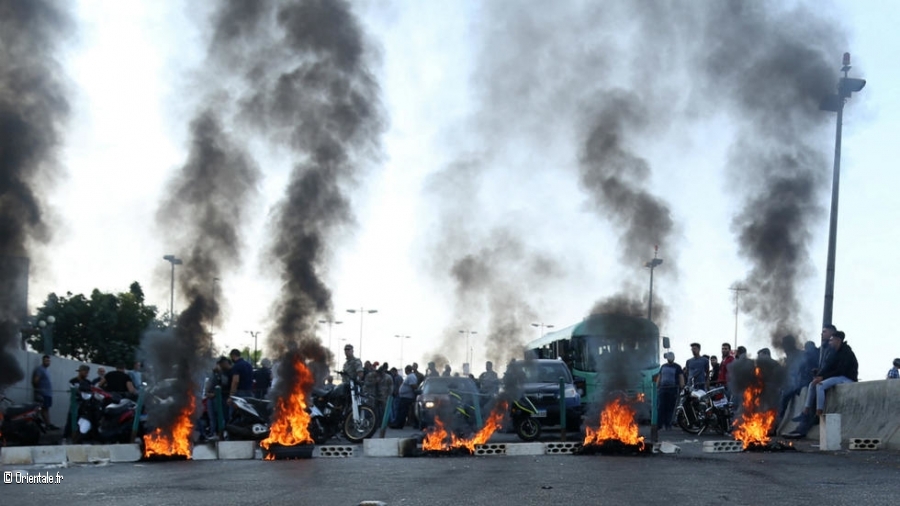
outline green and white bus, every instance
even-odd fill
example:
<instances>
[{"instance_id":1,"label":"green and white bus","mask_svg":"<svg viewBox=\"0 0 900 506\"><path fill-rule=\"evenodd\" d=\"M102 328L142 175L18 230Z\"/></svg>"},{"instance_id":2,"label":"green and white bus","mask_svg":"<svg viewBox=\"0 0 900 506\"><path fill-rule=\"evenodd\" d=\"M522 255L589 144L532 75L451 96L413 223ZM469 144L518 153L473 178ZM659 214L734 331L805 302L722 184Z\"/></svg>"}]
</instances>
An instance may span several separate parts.
<instances>
[{"instance_id":1,"label":"green and white bus","mask_svg":"<svg viewBox=\"0 0 900 506\"><path fill-rule=\"evenodd\" d=\"M649 402L652 398L653 380L660 367L661 345L658 327L651 321L645 318L614 314L595 314L589 316L579 323L545 335L527 345L526 357L563 359L571 369L583 404L605 402L610 394L624 395L630 400L645 404L639 411L640 418L649 420Z\"/></svg>"}]
</instances>

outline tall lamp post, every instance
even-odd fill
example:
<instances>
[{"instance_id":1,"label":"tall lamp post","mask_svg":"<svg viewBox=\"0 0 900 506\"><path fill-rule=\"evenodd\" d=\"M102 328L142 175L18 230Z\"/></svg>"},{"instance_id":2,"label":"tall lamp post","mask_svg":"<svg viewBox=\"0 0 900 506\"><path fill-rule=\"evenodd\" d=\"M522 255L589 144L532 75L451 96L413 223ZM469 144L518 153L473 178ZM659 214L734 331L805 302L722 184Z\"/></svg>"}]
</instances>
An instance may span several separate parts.
<instances>
[{"instance_id":1,"label":"tall lamp post","mask_svg":"<svg viewBox=\"0 0 900 506\"><path fill-rule=\"evenodd\" d=\"M650 287L648 305L648 314L647 319L652 322L652 311L653 289L653 273L654 269L663 263L663 260L657 257L658 253L658 244L655 248L654 258L644 264L645 267L650 269Z\"/></svg>"},{"instance_id":2,"label":"tall lamp post","mask_svg":"<svg viewBox=\"0 0 900 506\"><path fill-rule=\"evenodd\" d=\"M396 335L393 337L401 339L400 340L400 364L398 368L398 370L402 370L402 369L404 365L403 359L403 355L404 341L411 338L411 336L405 335L406 336L400 335Z\"/></svg>"},{"instance_id":3,"label":"tall lamp post","mask_svg":"<svg viewBox=\"0 0 900 506\"><path fill-rule=\"evenodd\" d=\"M839 189L843 110L845 101L855 92L859 92L866 85L866 79L848 78L848 73L851 68L849 53L844 53L841 70L845 75L838 81L836 94L824 97L820 105L821 110L837 113L836 121L835 147L829 233L823 318L823 326L832 324L833 310L835 263Z\"/></svg>"},{"instance_id":4,"label":"tall lamp post","mask_svg":"<svg viewBox=\"0 0 900 506\"><path fill-rule=\"evenodd\" d=\"M253 331L247 330L246 333L250 334L254 341L254 350L252 359L253 361L253 366L256 367L257 363L258 348L257 346L258 336L260 333L260 331Z\"/></svg>"},{"instance_id":5,"label":"tall lamp post","mask_svg":"<svg viewBox=\"0 0 900 506\"><path fill-rule=\"evenodd\" d=\"M342 321L335 321L331 319L325 320L319 320L320 324L328 323L328 330L329 328L328 335L329 340L328 343L328 350L333 353L332 344L332 325L339 325L343 323Z\"/></svg>"},{"instance_id":6,"label":"tall lamp post","mask_svg":"<svg viewBox=\"0 0 900 506\"><path fill-rule=\"evenodd\" d=\"M458 333L466 335L466 344L465 357L464 359L471 369L471 363L472 359L470 356L470 335L477 335L477 331L467 330L460 330Z\"/></svg>"},{"instance_id":7,"label":"tall lamp post","mask_svg":"<svg viewBox=\"0 0 900 506\"><path fill-rule=\"evenodd\" d=\"M53 356L53 325L55 322L55 317L51 315L44 320L40 320L38 324L44 344L44 354Z\"/></svg>"},{"instance_id":8,"label":"tall lamp post","mask_svg":"<svg viewBox=\"0 0 900 506\"><path fill-rule=\"evenodd\" d=\"M163 259L171 263L171 273L170 296L170 319L169 326L171 327L174 322L174 284L175 266L183 263L181 259L177 258L173 255L165 255Z\"/></svg>"},{"instance_id":9,"label":"tall lamp post","mask_svg":"<svg viewBox=\"0 0 900 506\"><path fill-rule=\"evenodd\" d=\"M538 323L531 323L531 326L538 328L539 328L540 337L544 337L544 329L550 329L554 328L554 324L546 324L542 322Z\"/></svg>"},{"instance_id":10,"label":"tall lamp post","mask_svg":"<svg viewBox=\"0 0 900 506\"><path fill-rule=\"evenodd\" d=\"M355 314L358 312L360 316L360 331L359 350L359 354L356 356L360 358L362 357L363 327L363 317L365 313L373 314L379 311L376 309L372 309L366 310L362 307L358 309L348 309L347 312L350 313Z\"/></svg>"}]
</instances>

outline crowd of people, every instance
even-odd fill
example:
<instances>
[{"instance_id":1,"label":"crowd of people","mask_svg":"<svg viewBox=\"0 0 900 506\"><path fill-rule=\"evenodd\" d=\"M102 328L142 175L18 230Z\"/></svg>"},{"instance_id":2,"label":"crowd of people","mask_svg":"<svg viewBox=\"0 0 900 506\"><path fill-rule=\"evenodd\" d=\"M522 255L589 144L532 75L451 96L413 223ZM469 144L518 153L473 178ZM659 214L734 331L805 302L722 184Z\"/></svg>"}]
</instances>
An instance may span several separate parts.
<instances>
[{"instance_id":1,"label":"crowd of people","mask_svg":"<svg viewBox=\"0 0 900 506\"><path fill-rule=\"evenodd\" d=\"M786 337L783 346L786 354L781 363L788 370L784 384L778 386L781 390L781 402L776 421L783 419L791 401L807 386L807 392L803 412L792 420L799 423L798 427L785 437L803 438L824 410L826 391L837 385L858 381L858 362L852 348L846 342L846 334L832 325L826 325L821 331L821 348L812 341L806 342L802 350L798 349L792 336ZM732 344L725 342L721 348L721 361L717 356L701 355L701 344L691 343L691 356L683 367L675 362L675 354L670 351L665 354L666 363L662 364L656 379L659 416L658 429L672 429L678 395L686 387L707 390L722 385L730 397L728 389L730 368L737 361L750 358L745 347L739 346L732 352ZM894 359L893 367L888 373L887 378L900 378L900 359ZM757 351L757 357L772 359L771 351L766 347Z\"/></svg>"},{"instance_id":2,"label":"crowd of people","mask_svg":"<svg viewBox=\"0 0 900 506\"><path fill-rule=\"evenodd\" d=\"M451 366L447 364L440 373L434 362L429 362L424 373L420 372L418 363L414 362L403 367L402 371L385 363L364 361L354 356L354 347L348 343L344 348L345 360L341 373L344 378L350 378L362 383L364 394L374 402L378 421L382 420L388 407L387 422L391 428L400 429L408 425L418 426L413 405L417 396L417 391L427 377L461 377L460 372L453 372ZM500 387L500 379L494 369L491 361L485 363L485 371L477 378L472 374L467 375L475 382L486 396L496 395Z\"/></svg>"}]
</instances>

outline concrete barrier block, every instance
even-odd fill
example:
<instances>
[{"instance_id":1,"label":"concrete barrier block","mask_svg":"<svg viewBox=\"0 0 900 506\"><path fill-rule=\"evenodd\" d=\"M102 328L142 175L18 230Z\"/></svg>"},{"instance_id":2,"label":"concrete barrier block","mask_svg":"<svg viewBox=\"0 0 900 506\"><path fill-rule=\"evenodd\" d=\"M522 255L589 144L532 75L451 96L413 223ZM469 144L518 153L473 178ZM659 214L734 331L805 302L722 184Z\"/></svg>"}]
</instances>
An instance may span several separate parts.
<instances>
[{"instance_id":1,"label":"concrete barrier block","mask_svg":"<svg viewBox=\"0 0 900 506\"><path fill-rule=\"evenodd\" d=\"M401 438L398 443L398 449L400 457L411 457L416 456L418 451L417 446L418 442L416 438Z\"/></svg>"},{"instance_id":2,"label":"concrete barrier block","mask_svg":"<svg viewBox=\"0 0 900 506\"><path fill-rule=\"evenodd\" d=\"M32 448L32 456L34 464L57 464L67 462L67 457L66 446L37 446Z\"/></svg>"},{"instance_id":3,"label":"concrete barrier block","mask_svg":"<svg viewBox=\"0 0 900 506\"><path fill-rule=\"evenodd\" d=\"M489 444L475 445L475 450L474 455L481 456L506 455L507 444L501 443L495 443L493 444Z\"/></svg>"},{"instance_id":4,"label":"concrete barrier block","mask_svg":"<svg viewBox=\"0 0 900 506\"><path fill-rule=\"evenodd\" d=\"M354 445L323 445L321 446L316 446L311 455L315 458L345 458L357 456L357 449L360 446Z\"/></svg>"},{"instance_id":5,"label":"concrete barrier block","mask_svg":"<svg viewBox=\"0 0 900 506\"><path fill-rule=\"evenodd\" d=\"M703 444L703 452L708 453L734 453L743 451L743 445L741 441L727 440L720 441L705 441Z\"/></svg>"},{"instance_id":6,"label":"concrete barrier block","mask_svg":"<svg viewBox=\"0 0 900 506\"><path fill-rule=\"evenodd\" d=\"M363 442L363 452L366 457L399 457L399 440L395 438L379 439L374 438L372 439L365 439Z\"/></svg>"},{"instance_id":7,"label":"concrete barrier block","mask_svg":"<svg viewBox=\"0 0 900 506\"><path fill-rule=\"evenodd\" d=\"M108 445L108 449L110 457L110 461L115 463L134 462L140 461L142 457L142 450L139 444L134 443L130 444L124 444Z\"/></svg>"},{"instance_id":8,"label":"concrete barrier block","mask_svg":"<svg viewBox=\"0 0 900 506\"><path fill-rule=\"evenodd\" d=\"M827 413L820 416L819 445L820 451L836 451L841 449L841 415L836 413Z\"/></svg>"},{"instance_id":9,"label":"concrete barrier block","mask_svg":"<svg viewBox=\"0 0 900 506\"><path fill-rule=\"evenodd\" d=\"M550 455L559 455L572 454L581 448L582 444L579 442L552 442L550 443L544 443L545 454Z\"/></svg>"},{"instance_id":10,"label":"concrete barrier block","mask_svg":"<svg viewBox=\"0 0 900 506\"><path fill-rule=\"evenodd\" d=\"M250 460L254 459L255 447L255 441L219 441L217 444L217 449L218 459L225 460L236 460L245 459Z\"/></svg>"},{"instance_id":11,"label":"concrete barrier block","mask_svg":"<svg viewBox=\"0 0 900 506\"><path fill-rule=\"evenodd\" d=\"M201 444L195 444L192 449L192 453L191 460L214 460L218 459L218 450L215 443L205 443Z\"/></svg>"},{"instance_id":12,"label":"concrete barrier block","mask_svg":"<svg viewBox=\"0 0 900 506\"><path fill-rule=\"evenodd\" d=\"M32 447L2 447L0 450L0 464L9 465L30 465L34 463L32 452Z\"/></svg>"},{"instance_id":13,"label":"concrete barrier block","mask_svg":"<svg viewBox=\"0 0 900 506\"><path fill-rule=\"evenodd\" d=\"M879 438L850 438L848 442L848 450L876 450L881 448L882 444L882 440Z\"/></svg>"},{"instance_id":14,"label":"concrete barrier block","mask_svg":"<svg viewBox=\"0 0 900 506\"><path fill-rule=\"evenodd\" d=\"M516 443L506 444L505 454L511 456L521 456L540 455L544 455L545 453L544 443L536 442L528 442L526 443Z\"/></svg>"},{"instance_id":15,"label":"concrete barrier block","mask_svg":"<svg viewBox=\"0 0 900 506\"><path fill-rule=\"evenodd\" d=\"M676 454L681 453L681 448L669 442L661 442L653 445L653 453Z\"/></svg>"},{"instance_id":16,"label":"concrete barrier block","mask_svg":"<svg viewBox=\"0 0 900 506\"><path fill-rule=\"evenodd\" d=\"M93 463L111 460L109 445L68 445L64 446L68 462L77 463Z\"/></svg>"}]
</instances>

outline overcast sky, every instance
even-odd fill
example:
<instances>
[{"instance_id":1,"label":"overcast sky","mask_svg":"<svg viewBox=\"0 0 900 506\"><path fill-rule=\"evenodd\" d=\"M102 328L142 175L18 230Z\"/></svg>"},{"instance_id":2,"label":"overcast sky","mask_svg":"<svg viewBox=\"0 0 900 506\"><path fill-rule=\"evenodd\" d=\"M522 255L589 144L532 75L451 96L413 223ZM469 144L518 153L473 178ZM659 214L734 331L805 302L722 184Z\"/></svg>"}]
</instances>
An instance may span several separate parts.
<instances>
[{"instance_id":1,"label":"overcast sky","mask_svg":"<svg viewBox=\"0 0 900 506\"><path fill-rule=\"evenodd\" d=\"M649 272L642 267L660 242L663 263L655 272L654 294L666 304L660 333L671 337L678 362L687 359L689 342L700 341L705 352L716 352L723 341L735 342L735 314L730 286L749 277L754 265L742 253L734 221L757 189L753 177L738 175L740 137L766 138L766 124L716 91L742 81L766 84L768 77L735 74L720 81L703 63L703 46L714 38L691 40L681 10L668 13L663 6L631 15L628 2L601 9L589 2L368 2L351 4L368 43L368 66L380 89L386 123L380 153L349 191L355 220L332 234L324 277L334 296L333 348L360 340L360 317L345 310L362 307L379 311L364 318L363 358L399 364L401 345L395 335L406 335L403 360L425 362L438 352L458 368L465 357L463 329L476 330L471 339L475 364L498 356L484 340L523 343L540 335L531 322L564 327L580 321L599 300L622 292L642 297L649 286ZM71 109L60 159L65 175L46 184L54 219L54 238L40 262L32 262L31 305L36 308L49 292L125 291L133 280L143 284L150 303L168 309L170 265L161 257L175 253L156 220L166 183L187 159L189 122L202 95L215 85L204 73L209 9L187 1L145 2L85 0L72 3L76 30L59 57L68 79ZM861 379L881 379L900 352L900 344L889 338L900 270L894 258L898 240L897 141L900 90L896 60L900 11L891 1L809 2L836 35L829 89L837 82L843 50L853 53L853 76L866 78L869 84L845 106L834 320L859 356ZM666 238L647 237L642 251L627 257L621 221L583 185L587 132L616 89L629 91L646 115L622 142L651 168L638 187L667 206L674 226ZM261 191L243 225L244 267L222 276L219 289L228 309L213 331L221 347L254 346L246 330L261 331L261 347L270 328L278 284L265 267L271 209L283 196L292 159L277 143L247 136L247 144L262 172ZM835 115L816 111L825 118L813 128L796 133L820 155L807 246L794 287L799 308L794 317L802 340L818 338L822 317ZM747 310L740 313L737 340L752 352L770 344L773 325ZM769 9L773 26L806 29L809 21L795 11ZM460 258L485 258L490 271L475 273L487 286L460 275ZM762 86L756 91L761 111L778 91ZM185 303L176 292L176 310ZM319 335L328 344L328 326Z\"/></svg>"}]
</instances>

